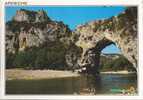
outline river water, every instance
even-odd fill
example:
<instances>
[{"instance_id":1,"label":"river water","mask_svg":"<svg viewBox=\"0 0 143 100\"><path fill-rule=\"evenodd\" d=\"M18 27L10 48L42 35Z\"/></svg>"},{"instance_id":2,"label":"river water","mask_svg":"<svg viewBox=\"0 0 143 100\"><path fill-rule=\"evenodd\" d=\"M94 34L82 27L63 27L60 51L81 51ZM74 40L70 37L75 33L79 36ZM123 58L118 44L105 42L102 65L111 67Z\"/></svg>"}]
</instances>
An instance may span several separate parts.
<instances>
[{"instance_id":1,"label":"river water","mask_svg":"<svg viewBox=\"0 0 143 100\"><path fill-rule=\"evenodd\" d=\"M119 90L124 89L128 89L131 87L137 88L137 78L136 74L115 74L102 74L98 77L95 77L87 75L82 75L78 77L59 78L55 79L34 80L10 80L6 81L6 94L46 94L55 95L53 94L60 95L84 95L88 94L97 95L99 94L102 95L114 94L118 94L118 92L113 92L112 89L116 89Z\"/></svg>"}]
</instances>

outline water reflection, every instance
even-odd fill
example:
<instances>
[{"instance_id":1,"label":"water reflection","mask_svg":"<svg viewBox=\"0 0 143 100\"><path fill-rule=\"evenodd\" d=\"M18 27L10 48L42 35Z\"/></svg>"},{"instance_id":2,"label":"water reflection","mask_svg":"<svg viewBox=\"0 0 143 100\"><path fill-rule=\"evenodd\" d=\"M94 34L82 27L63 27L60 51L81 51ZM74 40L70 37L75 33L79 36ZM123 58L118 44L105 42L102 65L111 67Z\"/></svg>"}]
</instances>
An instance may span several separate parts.
<instances>
[{"instance_id":1,"label":"water reflection","mask_svg":"<svg viewBox=\"0 0 143 100\"><path fill-rule=\"evenodd\" d=\"M84 86L82 87L84 87L80 92L80 94L94 94L94 95L98 92L99 93L102 87L101 79L101 75L100 77L99 75L95 77L95 76L90 75L87 75L83 77L87 80L84 81L86 81L86 85ZM97 92L97 90L98 90L98 91Z\"/></svg>"},{"instance_id":2,"label":"water reflection","mask_svg":"<svg viewBox=\"0 0 143 100\"><path fill-rule=\"evenodd\" d=\"M107 74L109 75L105 75L95 76L97 77L90 75L81 75L80 77L55 79L39 80L12 80L6 81L6 94L66 94L83 95L89 95L106 94L111 94L113 93L109 90L116 88L122 89L126 89L132 86L136 88L137 86L137 80L136 75L113 75Z\"/></svg>"}]
</instances>

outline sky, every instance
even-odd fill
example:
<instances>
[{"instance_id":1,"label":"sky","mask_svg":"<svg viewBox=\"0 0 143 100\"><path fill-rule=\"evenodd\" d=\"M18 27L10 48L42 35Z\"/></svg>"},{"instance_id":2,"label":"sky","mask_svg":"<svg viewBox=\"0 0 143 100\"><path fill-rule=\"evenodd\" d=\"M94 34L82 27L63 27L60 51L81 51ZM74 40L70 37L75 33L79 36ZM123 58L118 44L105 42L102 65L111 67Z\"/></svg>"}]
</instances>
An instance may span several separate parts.
<instances>
[{"instance_id":1,"label":"sky","mask_svg":"<svg viewBox=\"0 0 143 100\"><path fill-rule=\"evenodd\" d=\"M42 9L46 11L48 15L52 20L61 21L62 21L69 26L69 28L73 30L75 29L77 25L83 24L85 23L93 20L106 19L119 14L120 13L125 10L125 7L121 6L89 6L23 6L15 7L11 6L13 7L6 7L5 12L5 20L8 21L12 19L12 18L16 13L16 11L22 8L23 9L38 11L38 10L42 10ZM114 45L110 45L102 50L103 53L120 53L120 50Z\"/></svg>"}]
</instances>

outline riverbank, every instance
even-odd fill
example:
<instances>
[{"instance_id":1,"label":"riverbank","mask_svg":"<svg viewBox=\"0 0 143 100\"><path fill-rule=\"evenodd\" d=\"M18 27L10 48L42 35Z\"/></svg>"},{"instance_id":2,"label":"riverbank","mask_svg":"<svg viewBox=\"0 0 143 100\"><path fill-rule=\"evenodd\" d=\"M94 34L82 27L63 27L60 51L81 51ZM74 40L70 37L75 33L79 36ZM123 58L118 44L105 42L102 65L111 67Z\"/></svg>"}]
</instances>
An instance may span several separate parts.
<instances>
[{"instance_id":1,"label":"riverbank","mask_svg":"<svg viewBox=\"0 0 143 100\"><path fill-rule=\"evenodd\" d=\"M6 77L6 80L15 80L13 79L17 80L24 79L28 80L31 79L37 79L35 80L40 79L47 79L58 78L73 77L78 77L79 75L78 73L74 73L70 71L64 71L50 70L31 70L17 69L6 69L6 75L5 73Z\"/></svg>"},{"instance_id":2,"label":"riverbank","mask_svg":"<svg viewBox=\"0 0 143 100\"><path fill-rule=\"evenodd\" d=\"M11 80L18 79L16 80L23 79L28 79L26 80L33 79L45 79L58 78L73 77L77 77L81 75L76 72L68 71L51 70L32 70L16 69L6 69L6 80ZM120 71L107 71L105 72L99 72L102 74L132 74L137 72Z\"/></svg>"},{"instance_id":3,"label":"riverbank","mask_svg":"<svg viewBox=\"0 0 143 100\"><path fill-rule=\"evenodd\" d=\"M130 72L126 70L121 70L123 71L111 71L99 72L102 74L133 74L137 72Z\"/></svg>"}]
</instances>

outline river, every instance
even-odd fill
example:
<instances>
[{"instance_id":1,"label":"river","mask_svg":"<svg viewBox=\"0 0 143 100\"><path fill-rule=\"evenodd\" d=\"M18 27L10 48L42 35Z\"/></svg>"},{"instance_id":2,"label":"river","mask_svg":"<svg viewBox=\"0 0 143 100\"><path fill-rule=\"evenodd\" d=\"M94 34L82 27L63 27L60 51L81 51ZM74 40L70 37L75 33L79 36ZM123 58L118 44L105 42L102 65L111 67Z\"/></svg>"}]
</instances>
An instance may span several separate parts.
<instances>
[{"instance_id":1,"label":"river","mask_svg":"<svg viewBox=\"0 0 143 100\"><path fill-rule=\"evenodd\" d=\"M128 89L131 87L137 88L137 78L136 74L101 74L100 76L95 78L95 77L87 75L82 75L78 77L73 77L52 79L36 80L7 80L6 83L6 94L47 94L54 95L52 94L61 95L82 95L90 94L95 95L103 95L114 94L118 94L118 92L115 92L113 93L112 89Z\"/></svg>"}]
</instances>

